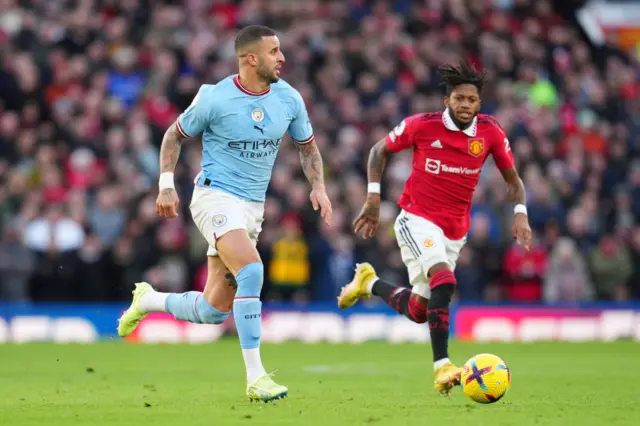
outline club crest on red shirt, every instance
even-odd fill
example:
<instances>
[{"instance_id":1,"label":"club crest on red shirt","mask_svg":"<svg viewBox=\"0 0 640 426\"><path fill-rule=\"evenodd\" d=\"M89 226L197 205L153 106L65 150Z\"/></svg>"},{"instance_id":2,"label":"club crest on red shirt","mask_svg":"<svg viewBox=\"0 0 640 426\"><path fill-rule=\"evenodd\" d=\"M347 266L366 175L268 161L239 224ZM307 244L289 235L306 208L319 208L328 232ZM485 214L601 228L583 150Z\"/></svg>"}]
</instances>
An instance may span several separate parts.
<instances>
[{"instance_id":1,"label":"club crest on red shirt","mask_svg":"<svg viewBox=\"0 0 640 426\"><path fill-rule=\"evenodd\" d=\"M468 150L469 154L475 157L480 157L484 152L484 138L469 138L468 141Z\"/></svg>"}]
</instances>

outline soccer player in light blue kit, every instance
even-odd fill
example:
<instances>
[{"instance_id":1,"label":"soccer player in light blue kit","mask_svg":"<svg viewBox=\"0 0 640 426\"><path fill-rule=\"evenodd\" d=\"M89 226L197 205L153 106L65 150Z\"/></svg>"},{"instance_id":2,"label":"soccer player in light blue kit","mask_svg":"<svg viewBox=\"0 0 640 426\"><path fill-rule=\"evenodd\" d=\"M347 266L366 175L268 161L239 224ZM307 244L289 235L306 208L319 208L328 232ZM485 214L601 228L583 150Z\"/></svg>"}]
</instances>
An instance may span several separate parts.
<instances>
[{"instance_id":1,"label":"soccer player in light blue kit","mask_svg":"<svg viewBox=\"0 0 640 426\"><path fill-rule=\"evenodd\" d=\"M239 32L234 43L239 63L239 73L212 85L202 85L192 103L163 136L160 156L161 172L156 210L163 218L177 217L178 197L174 188L173 175L183 140L202 134L203 154L201 171L197 176L190 208L195 223L208 242L208 278L204 292L168 293L157 292L147 283L136 283L132 304L119 320L118 332L121 337L128 336L149 312L170 312L177 319L195 323L222 324L233 310L247 373L247 395L250 400L270 401L286 396L289 389L274 382L262 365L259 349L262 325L260 293L263 281L263 266L255 246L263 218L265 194L271 178L272 169L283 135L288 132L299 150L303 169L312 187L310 200L327 223L331 222L332 208L325 190L321 156L316 145L305 105L299 93L287 83L279 79L280 69L285 60L275 31L263 26L249 26Z\"/></svg>"}]
</instances>

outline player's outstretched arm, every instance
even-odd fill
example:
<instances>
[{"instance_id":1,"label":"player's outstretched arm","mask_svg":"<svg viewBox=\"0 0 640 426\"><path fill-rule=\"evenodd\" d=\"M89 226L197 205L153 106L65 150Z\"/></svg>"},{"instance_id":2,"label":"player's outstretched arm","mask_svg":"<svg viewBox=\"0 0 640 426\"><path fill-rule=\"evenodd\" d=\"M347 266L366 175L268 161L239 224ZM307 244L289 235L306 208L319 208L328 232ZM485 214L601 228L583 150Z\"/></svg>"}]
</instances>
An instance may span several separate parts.
<instances>
[{"instance_id":1,"label":"player's outstretched arm","mask_svg":"<svg viewBox=\"0 0 640 426\"><path fill-rule=\"evenodd\" d=\"M177 164L181 149L182 142L186 139L186 135L179 131L177 121L168 128L164 135L160 150L160 167L159 194L156 203L156 209L158 214L163 217L169 218L178 217L178 212L179 198L175 190L173 178L174 171Z\"/></svg>"},{"instance_id":2,"label":"player's outstretched arm","mask_svg":"<svg viewBox=\"0 0 640 426\"><path fill-rule=\"evenodd\" d=\"M513 235L519 245L523 245L526 250L531 250L532 232L529 225L526 204L526 190L523 181L519 176L515 167L501 169L502 175L508 187L508 192L507 199L515 205L514 209L515 215L512 227Z\"/></svg>"},{"instance_id":3,"label":"player's outstretched arm","mask_svg":"<svg viewBox=\"0 0 640 426\"><path fill-rule=\"evenodd\" d=\"M331 224L332 212L332 208L331 203L326 193L324 182L323 161L315 140L302 144L297 144L300 156L302 168L306 176L312 187L310 197L314 210L320 209L321 216L327 224Z\"/></svg>"},{"instance_id":4,"label":"player's outstretched arm","mask_svg":"<svg viewBox=\"0 0 640 426\"><path fill-rule=\"evenodd\" d=\"M354 222L354 229L356 233L362 233L364 240L374 236L378 227L380 204L381 200L380 191L380 185L385 167L392 152L383 138L375 144L370 151L368 161L368 192L367 199L360 213Z\"/></svg>"}]
</instances>

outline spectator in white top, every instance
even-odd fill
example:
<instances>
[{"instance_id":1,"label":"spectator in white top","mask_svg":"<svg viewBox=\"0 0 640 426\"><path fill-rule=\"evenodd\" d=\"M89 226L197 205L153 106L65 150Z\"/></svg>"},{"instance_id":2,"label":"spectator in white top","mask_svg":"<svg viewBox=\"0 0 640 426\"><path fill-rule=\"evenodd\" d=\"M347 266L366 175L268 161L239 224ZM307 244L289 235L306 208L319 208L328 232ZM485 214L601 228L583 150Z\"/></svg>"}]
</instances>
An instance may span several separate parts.
<instances>
[{"instance_id":1,"label":"spectator in white top","mask_svg":"<svg viewBox=\"0 0 640 426\"><path fill-rule=\"evenodd\" d=\"M37 252L58 252L75 251L81 247L85 238L85 234L82 226L66 215L62 204L54 204L49 206L47 210L43 216L30 222L27 226L24 233L24 242L27 247Z\"/></svg>"}]
</instances>

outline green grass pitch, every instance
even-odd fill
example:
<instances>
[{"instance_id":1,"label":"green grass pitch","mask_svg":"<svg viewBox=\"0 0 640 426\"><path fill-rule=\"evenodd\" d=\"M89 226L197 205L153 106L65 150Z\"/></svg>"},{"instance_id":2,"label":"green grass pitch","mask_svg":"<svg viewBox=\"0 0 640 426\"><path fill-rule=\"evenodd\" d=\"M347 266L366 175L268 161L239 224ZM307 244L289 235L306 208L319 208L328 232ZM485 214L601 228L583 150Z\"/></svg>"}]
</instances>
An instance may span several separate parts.
<instances>
[{"instance_id":1,"label":"green grass pitch","mask_svg":"<svg viewBox=\"0 0 640 426\"><path fill-rule=\"evenodd\" d=\"M512 369L512 386L508 394L495 405L480 405L468 400L457 387L451 399L440 397L432 388L433 376L429 345L371 343L360 345L308 345L297 343L263 346L263 360L267 369L278 369L276 380L290 387L290 397L274 404L250 404L244 396L244 371L237 341L232 339L205 345L135 345L116 342L91 345L62 345L48 344L0 345L0 426L117 425L187 426L278 425L322 426L359 425L409 425L516 426L539 425L640 425L640 396L636 385L640 380L640 344L628 342L581 344L451 344L452 357L460 364L475 353L489 352L501 356Z\"/></svg>"}]
</instances>

